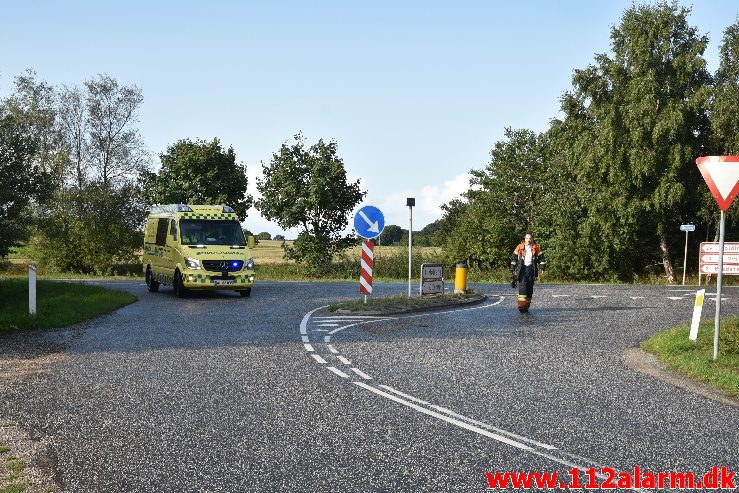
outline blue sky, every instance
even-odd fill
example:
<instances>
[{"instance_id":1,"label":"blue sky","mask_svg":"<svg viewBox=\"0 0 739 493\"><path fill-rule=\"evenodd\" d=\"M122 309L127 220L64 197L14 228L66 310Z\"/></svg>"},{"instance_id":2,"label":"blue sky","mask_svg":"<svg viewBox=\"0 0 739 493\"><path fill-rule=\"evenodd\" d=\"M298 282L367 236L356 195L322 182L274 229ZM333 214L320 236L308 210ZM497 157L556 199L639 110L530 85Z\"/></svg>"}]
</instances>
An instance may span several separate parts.
<instances>
[{"instance_id":1,"label":"blue sky","mask_svg":"<svg viewBox=\"0 0 739 493\"><path fill-rule=\"evenodd\" d=\"M333 2L36 2L0 1L0 95L9 92L13 77L29 66L51 84L76 84L101 72L142 88L145 97L138 128L154 156L180 138L218 138L235 149L238 159L248 166L252 190L255 176L282 142L301 130L311 143L319 138L336 139L350 178L361 178L367 201L384 209L386 221L407 227L406 196L417 196L414 230L441 216L438 206L466 189L468 170L484 166L494 142L500 139L505 126L543 131L558 113L558 97L570 87L572 71L593 62L593 54L609 50L609 32L631 1ZM694 3L691 23L712 39L706 55L711 71L717 67L717 48L724 29L738 18L739 4L734 0L707 0ZM254 231L282 232L252 209L245 225Z\"/></svg>"}]
</instances>

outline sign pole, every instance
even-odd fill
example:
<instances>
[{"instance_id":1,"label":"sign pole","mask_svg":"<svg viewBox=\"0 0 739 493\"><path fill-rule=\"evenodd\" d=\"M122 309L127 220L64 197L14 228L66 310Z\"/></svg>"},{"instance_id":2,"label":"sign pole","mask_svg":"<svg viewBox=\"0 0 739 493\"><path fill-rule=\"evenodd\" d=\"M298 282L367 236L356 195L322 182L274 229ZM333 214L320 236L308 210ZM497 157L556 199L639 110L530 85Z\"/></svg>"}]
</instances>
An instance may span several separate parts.
<instances>
[{"instance_id":1,"label":"sign pole","mask_svg":"<svg viewBox=\"0 0 739 493\"><path fill-rule=\"evenodd\" d=\"M408 197L406 205L409 209L409 215L410 219L409 224L408 254L408 297L410 298L412 295L412 287L411 283L412 275L412 211L413 206L415 206L415 198Z\"/></svg>"},{"instance_id":2,"label":"sign pole","mask_svg":"<svg viewBox=\"0 0 739 493\"><path fill-rule=\"evenodd\" d=\"M684 256L683 275L682 284L684 287L686 280L686 269L687 263L688 241L688 236L689 232L687 229L685 232L685 245Z\"/></svg>"},{"instance_id":3,"label":"sign pole","mask_svg":"<svg viewBox=\"0 0 739 493\"><path fill-rule=\"evenodd\" d=\"M720 224L719 251L719 260L717 280L717 294L716 303L715 322L714 337L713 360L716 360L718 356L719 338L720 332L720 316L722 289L724 246L725 220L725 213L721 209Z\"/></svg>"},{"instance_id":4,"label":"sign pole","mask_svg":"<svg viewBox=\"0 0 739 493\"><path fill-rule=\"evenodd\" d=\"M411 286L412 270L412 208L413 207L409 206L410 219L409 224L409 233L408 256L408 297L410 298L412 294L411 290L412 290Z\"/></svg>"}]
</instances>

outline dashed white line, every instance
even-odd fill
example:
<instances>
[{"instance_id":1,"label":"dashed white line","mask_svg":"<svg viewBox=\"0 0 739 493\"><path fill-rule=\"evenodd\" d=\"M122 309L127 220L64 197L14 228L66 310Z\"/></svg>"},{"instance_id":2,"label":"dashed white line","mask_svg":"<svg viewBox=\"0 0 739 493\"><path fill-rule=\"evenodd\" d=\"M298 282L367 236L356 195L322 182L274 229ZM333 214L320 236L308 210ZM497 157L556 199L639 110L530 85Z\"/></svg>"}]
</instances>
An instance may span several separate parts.
<instances>
[{"instance_id":1,"label":"dashed white line","mask_svg":"<svg viewBox=\"0 0 739 493\"><path fill-rule=\"evenodd\" d=\"M328 366L327 369L339 376L343 378L349 378L349 375L343 372L335 367L331 366Z\"/></svg>"},{"instance_id":2,"label":"dashed white line","mask_svg":"<svg viewBox=\"0 0 739 493\"><path fill-rule=\"evenodd\" d=\"M349 366L351 363L349 360L342 356L339 356L336 358L344 364Z\"/></svg>"},{"instance_id":3,"label":"dashed white line","mask_svg":"<svg viewBox=\"0 0 739 493\"><path fill-rule=\"evenodd\" d=\"M683 300L686 298L682 297L675 297L669 296L668 299L673 300Z\"/></svg>"},{"instance_id":4,"label":"dashed white line","mask_svg":"<svg viewBox=\"0 0 739 493\"><path fill-rule=\"evenodd\" d=\"M309 352L313 352L314 350L313 346L310 344L306 343L305 345L304 343L305 350Z\"/></svg>"},{"instance_id":5,"label":"dashed white line","mask_svg":"<svg viewBox=\"0 0 739 493\"><path fill-rule=\"evenodd\" d=\"M631 296L630 298L633 300L639 299L643 299L646 297L642 296Z\"/></svg>"},{"instance_id":6,"label":"dashed white line","mask_svg":"<svg viewBox=\"0 0 739 493\"><path fill-rule=\"evenodd\" d=\"M552 297L556 298L565 297L569 297L572 295L562 294L553 294Z\"/></svg>"},{"instance_id":7,"label":"dashed white line","mask_svg":"<svg viewBox=\"0 0 739 493\"><path fill-rule=\"evenodd\" d=\"M363 372L359 369L355 367L352 367L351 370L355 373L362 378L366 380L370 380L373 378Z\"/></svg>"},{"instance_id":8,"label":"dashed white line","mask_svg":"<svg viewBox=\"0 0 739 493\"><path fill-rule=\"evenodd\" d=\"M302 335L301 338L302 342L305 343L309 343L310 341L307 335Z\"/></svg>"},{"instance_id":9,"label":"dashed white line","mask_svg":"<svg viewBox=\"0 0 739 493\"><path fill-rule=\"evenodd\" d=\"M320 323L322 324L317 324L318 327L337 327L340 325L337 323Z\"/></svg>"},{"instance_id":10,"label":"dashed white line","mask_svg":"<svg viewBox=\"0 0 739 493\"><path fill-rule=\"evenodd\" d=\"M326 364L326 360L321 357L321 356L317 354L313 354L311 355L318 363L322 364Z\"/></svg>"},{"instance_id":11,"label":"dashed white line","mask_svg":"<svg viewBox=\"0 0 739 493\"><path fill-rule=\"evenodd\" d=\"M608 296L604 295L591 295L590 298L596 298L594 299L601 298L605 298Z\"/></svg>"}]
</instances>

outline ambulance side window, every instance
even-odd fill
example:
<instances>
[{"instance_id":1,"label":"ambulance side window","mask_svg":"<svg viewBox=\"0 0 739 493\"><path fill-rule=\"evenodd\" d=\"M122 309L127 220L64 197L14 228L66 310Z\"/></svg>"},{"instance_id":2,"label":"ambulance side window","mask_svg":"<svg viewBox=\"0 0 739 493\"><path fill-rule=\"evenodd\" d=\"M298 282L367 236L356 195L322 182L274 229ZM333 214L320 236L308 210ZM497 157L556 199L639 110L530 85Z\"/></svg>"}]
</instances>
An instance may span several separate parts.
<instances>
[{"instance_id":1,"label":"ambulance side window","mask_svg":"<svg viewBox=\"0 0 739 493\"><path fill-rule=\"evenodd\" d=\"M170 224L170 234L172 237L173 241L177 241L177 228L176 221L171 219Z\"/></svg>"},{"instance_id":2,"label":"ambulance side window","mask_svg":"<svg viewBox=\"0 0 739 493\"><path fill-rule=\"evenodd\" d=\"M166 237L169 224L168 223L168 219L160 218L158 221L156 236L156 244L159 246L165 246L166 242Z\"/></svg>"}]
</instances>

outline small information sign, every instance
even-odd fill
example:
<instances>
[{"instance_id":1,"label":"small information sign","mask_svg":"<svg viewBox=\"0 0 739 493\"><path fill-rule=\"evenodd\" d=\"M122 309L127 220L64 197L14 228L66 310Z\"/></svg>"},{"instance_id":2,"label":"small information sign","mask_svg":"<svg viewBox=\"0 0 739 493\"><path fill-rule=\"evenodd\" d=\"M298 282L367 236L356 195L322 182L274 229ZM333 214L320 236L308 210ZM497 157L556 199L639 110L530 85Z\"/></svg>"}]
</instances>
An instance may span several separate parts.
<instances>
[{"instance_id":1,"label":"small information sign","mask_svg":"<svg viewBox=\"0 0 739 493\"><path fill-rule=\"evenodd\" d=\"M421 264L421 276L420 291L422 295L444 294L443 270L444 270L443 264Z\"/></svg>"}]
</instances>

